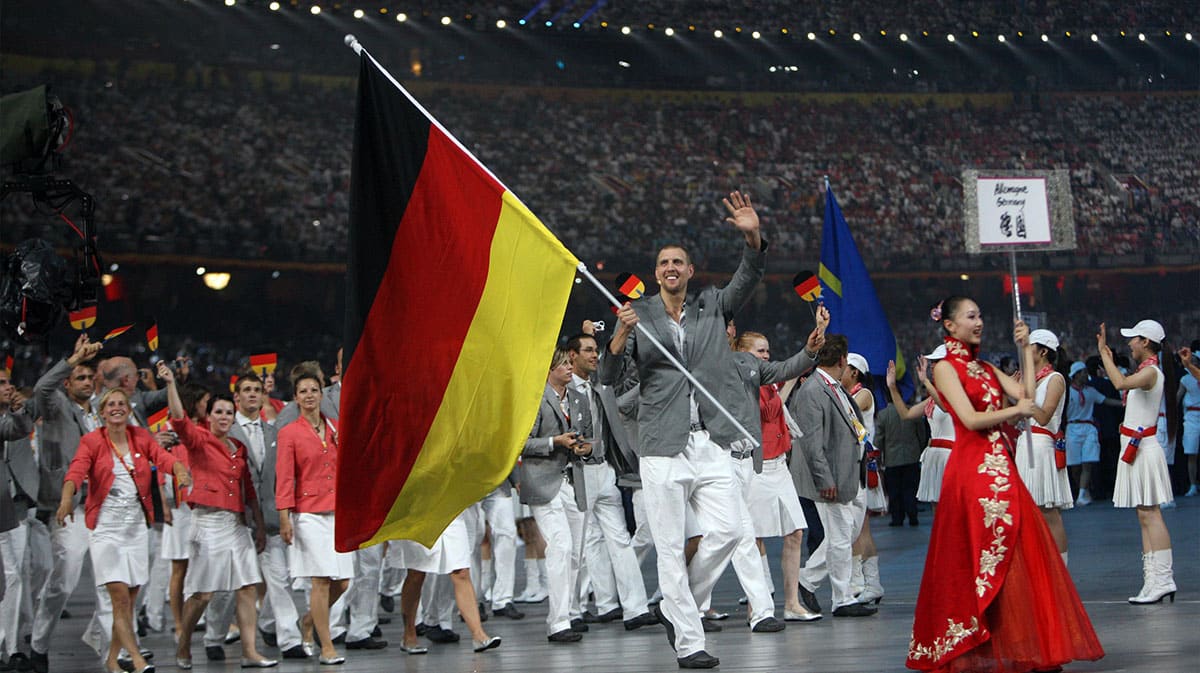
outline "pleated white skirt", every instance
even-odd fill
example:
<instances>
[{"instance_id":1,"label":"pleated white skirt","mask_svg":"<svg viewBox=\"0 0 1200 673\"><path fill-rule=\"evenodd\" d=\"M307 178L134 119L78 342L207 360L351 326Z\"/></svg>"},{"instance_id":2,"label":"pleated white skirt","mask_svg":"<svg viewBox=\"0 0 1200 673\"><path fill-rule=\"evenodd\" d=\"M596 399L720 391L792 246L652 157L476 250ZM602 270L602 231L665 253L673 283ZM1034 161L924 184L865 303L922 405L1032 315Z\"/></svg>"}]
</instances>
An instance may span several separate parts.
<instances>
[{"instance_id":1,"label":"pleated white skirt","mask_svg":"<svg viewBox=\"0 0 1200 673\"><path fill-rule=\"evenodd\" d=\"M1155 506L1174 501L1170 477L1164 453L1156 437L1142 438L1134 463L1129 464L1118 458L1116 478L1113 495L1113 506L1123 508L1143 506ZM1122 436L1121 451L1119 455L1123 455L1130 438Z\"/></svg>"},{"instance_id":2,"label":"pleated white skirt","mask_svg":"<svg viewBox=\"0 0 1200 673\"><path fill-rule=\"evenodd\" d=\"M935 502L939 500L942 481L945 469L951 450L940 447L928 446L921 455L921 475L916 499L926 502Z\"/></svg>"},{"instance_id":3,"label":"pleated white skirt","mask_svg":"<svg viewBox=\"0 0 1200 673\"><path fill-rule=\"evenodd\" d=\"M749 497L748 503L751 517L754 523L755 536L760 538L785 536L797 530L807 528L807 523L800 505L795 486L786 462L786 456L780 456L775 458L763 461L762 473L753 473L750 480Z\"/></svg>"},{"instance_id":4,"label":"pleated white skirt","mask_svg":"<svg viewBox=\"0 0 1200 673\"><path fill-rule=\"evenodd\" d=\"M1021 478L1034 501L1039 507L1046 508L1070 509L1074 505L1068 476L1066 468L1060 469L1056 468L1054 442L1052 437L1039 434L1032 434L1032 466L1029 459L1027 440L1019 436L1015 460Z\"/></svg>"},{"instance_id":5,"label":"pleated white skirt","mask_svg":"<svg viewBox=\"0 0 1200 673\"><path fill-rule=\"evenodd\" d=\"M331 513L292 513L291 518L293 525L293 543L287 549L288 562L292 577L299 578L324 577L334 579L346 579L354 576L353 554L336 552L334 541L335 516Z\"/></svg>"},{"instance_id":6,"label":"pleated white skirt","mask_svg":"<svg viewBox=\"0 0 1200 673\"><path fill-rule=\"evenodd\" d=\"M172 516L172 524L163 526L161 549L161 558L168 560L190 560L191 548L191 521L192 515L191 508L185 504L181 507L171 508Z\"/></svg>"},{"instance_id":7,"label":"pleated white skirt","mask_svg":"<svg viewBox=\"0 0 1200 673\"><path fill-rule=\"evenodd\" d=\"M193 509L191 520L191 546L189 566L184 582L184 595L222 591L233 591L262 581L255 548L249 528L241 524L240 514L227 510L203 506Z\"/></svg>"},{"instance_id":8,"label":"pleated white skirt","mask_svg":"<svg viewBox=\"0 0 1200 673\"><path fill-rule=\"evenodd\" d=\"M450 524L430 548L411 540L401 540L394 543L399 544L403 568L435 574L446 574L459 569L471 567L471 549L469 532L464 513L460 513Z\"/></svg>"},{"instance_id":9,"label":"pleated white skirt","mask_svg":"<svg viewBox=\"0 0 1200 673\"><path fill-rule=\"evenodd\" d=\"M148 531L144 517L139 508L136 519L110 522L98 521L96 528L89 531L89 545L96 586L102 586L111 582L121 582L131 587L145 585L149 578L149 548Z\"/></svg>"}]
</instances>

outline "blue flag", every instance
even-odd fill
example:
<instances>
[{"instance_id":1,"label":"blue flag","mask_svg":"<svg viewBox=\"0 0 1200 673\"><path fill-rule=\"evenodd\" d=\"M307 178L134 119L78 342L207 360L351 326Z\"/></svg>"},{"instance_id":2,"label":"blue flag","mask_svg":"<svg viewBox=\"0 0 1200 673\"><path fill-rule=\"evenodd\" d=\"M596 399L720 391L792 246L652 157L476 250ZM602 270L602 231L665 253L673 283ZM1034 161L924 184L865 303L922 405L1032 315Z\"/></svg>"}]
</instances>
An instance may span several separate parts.
<instances>
[{"instance_id":1,"label":"blue flag","mask_svg":"<svg viewBox=\"0 0 1200 673\"><path fill-rule=\"evenodd\" d=\"M876 293L868 272L832 190L826 180L824 221L818 277L824 289L821 295L831 315L828 332L847 336L850 351L866 357L873 377L877 408L887 405L886 374L889 359L896 362L898 386L906 400L913 392L912 380L907 371L905 361Z\"/></svg>"}]
</instances>

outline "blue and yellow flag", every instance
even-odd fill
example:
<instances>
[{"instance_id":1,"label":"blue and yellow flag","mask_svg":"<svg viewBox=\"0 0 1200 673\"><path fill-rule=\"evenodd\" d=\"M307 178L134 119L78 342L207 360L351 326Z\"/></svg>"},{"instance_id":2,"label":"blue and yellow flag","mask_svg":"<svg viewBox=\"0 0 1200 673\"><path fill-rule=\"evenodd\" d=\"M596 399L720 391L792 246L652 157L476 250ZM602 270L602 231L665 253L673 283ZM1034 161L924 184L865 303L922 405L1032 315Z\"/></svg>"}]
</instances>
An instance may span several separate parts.
<instances>
[{"instance_id":1,"label":"blue and yellow flag","mask_svg":"<svg viewBox=\"0 0 1200 673\"><path fill-rule=\"evenodd\" d=\"M896 360L898 387L906 399L913 393L912 382L886 315L880 303L866 267L853 239L849 228L830 186L826 180L824 221L818 277L825 289L821 295L831 315L828 332L843 334L848 338L850 351L860 354L866 358L875 382L874 387L878 408L888 403L885 379L888 361Z\"/></svg>"}]
</instances>

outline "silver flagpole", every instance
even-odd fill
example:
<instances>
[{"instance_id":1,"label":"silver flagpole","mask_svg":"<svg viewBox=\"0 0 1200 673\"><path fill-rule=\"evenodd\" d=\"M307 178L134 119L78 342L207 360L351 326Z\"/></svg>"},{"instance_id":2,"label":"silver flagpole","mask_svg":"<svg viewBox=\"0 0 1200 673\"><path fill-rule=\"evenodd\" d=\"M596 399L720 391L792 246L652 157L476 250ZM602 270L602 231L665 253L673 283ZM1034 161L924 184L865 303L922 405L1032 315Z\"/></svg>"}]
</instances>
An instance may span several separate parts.
<instances>
[{"instance_id":1,"label":"silver flagpole","mask_svg":"<svg viewBox=\"0 0 1200 673\"><path fill-rule=\"evenodd\" d=\"M1022 321L1022 315L1019 282L1017 271L1016 250L1010 250L1010 272L1014 305L1014 321ZM1034 464L1032 440L1031 419L1026 419L1024 434L1026 447L1024 462L1028 468L1033 469ZM1024 361L1023 354L1018 353L1018 360L1022 368L1022 382L1028 392L1030 388L1027 377L1034 376L1033 372L1024 371ZM1036 381L1032 387L1036 390Z\"/></svg>"}]
</instances>

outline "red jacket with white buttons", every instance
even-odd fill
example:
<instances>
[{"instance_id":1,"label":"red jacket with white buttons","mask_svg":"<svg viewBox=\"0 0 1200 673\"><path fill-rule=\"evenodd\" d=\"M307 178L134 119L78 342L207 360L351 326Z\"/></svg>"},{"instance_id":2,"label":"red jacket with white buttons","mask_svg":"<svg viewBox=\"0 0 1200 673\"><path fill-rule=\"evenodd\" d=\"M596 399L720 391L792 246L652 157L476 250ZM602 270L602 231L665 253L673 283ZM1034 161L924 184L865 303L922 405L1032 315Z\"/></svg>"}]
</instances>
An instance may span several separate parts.
<instances>
[{"instance_id":1,"label":"red jacket with white buttons","mask_svg":"<svg viewBox=\"0 0 1200 673\"><path fill-rule=\"evenodd\" d=\"M257 503L251 475L246 462L246 447L236 439L226 436L223 440L216 437L210 430L198 426L186 416L182 419L171 419L170 423L187 449L188 465L192 474L193 486L185 501L194 509L199 506L208 506L240 513L245 511L246 503ZM236 449L230 453L230 444Z\"/></svg>"},{"instance_id":2,"label":"red jacket with white buttons","mask_svg":"<svg viewBox=\"0 0 1200 673\"><path fill-rule=\"evenodd\" d=\"M332 421L323 418L324 430L320 437L306 419L301 417L279 430L277 441L276 470L276 505L279 510L287 509L299 513L322 513L335 511L338 441L336 428Z\"/></svg>"}]
</instances>

